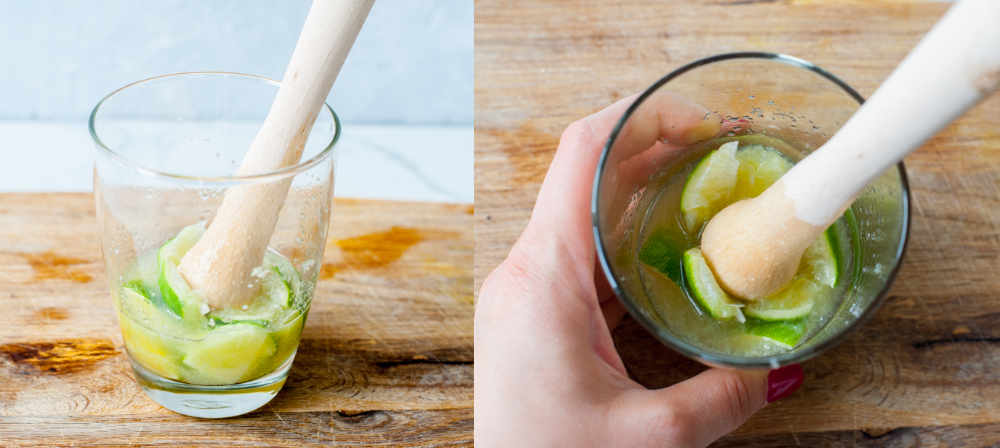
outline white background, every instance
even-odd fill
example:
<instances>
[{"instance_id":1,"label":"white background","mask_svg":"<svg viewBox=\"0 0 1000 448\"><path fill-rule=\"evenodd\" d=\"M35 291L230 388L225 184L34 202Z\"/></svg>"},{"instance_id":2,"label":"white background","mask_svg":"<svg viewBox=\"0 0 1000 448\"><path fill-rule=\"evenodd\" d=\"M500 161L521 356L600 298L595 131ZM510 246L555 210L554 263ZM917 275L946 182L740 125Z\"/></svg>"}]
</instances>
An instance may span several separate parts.
<instances>
[{"instance_id":1,"label":"white background","mask_svg":"<svg viewBox=\"0 0 1000 448\"><path fill-rule=\"evenodd\" d=\"M85 120L94 104L108 92L129 82L160 74L182 71L217 70L247 72L280 79L308 9L309 1L224 1L196 2L179 0L140 2L121 0L74 1L58 0L34 2L0 0L0 56L6 62L0 72L0 191L90 191L93 151ZM473 2L464 0L378 0L328 99L345 124L337 150L336 196L458 202L473 202Z\"/></svg>"}]
</instances>

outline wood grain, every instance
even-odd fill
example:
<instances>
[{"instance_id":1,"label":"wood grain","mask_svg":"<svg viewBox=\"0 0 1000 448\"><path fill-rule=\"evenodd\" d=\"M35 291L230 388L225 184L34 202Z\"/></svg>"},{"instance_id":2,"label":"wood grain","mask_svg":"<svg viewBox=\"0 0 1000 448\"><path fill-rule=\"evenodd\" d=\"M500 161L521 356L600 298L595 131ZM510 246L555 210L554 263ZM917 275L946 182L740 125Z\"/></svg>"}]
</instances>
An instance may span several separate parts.
<instances>
[{"instance_id":1,"label":"wood grain","mask_svg":"<svg viewBox=\"0 0 1000 448\"><path fill-rule=\"evenodd\" d=\"M472 206L460 205L336 199L322 275L290 378L281 393L267 407L243 417L221 421L198 420L171 413L148 399L134 382L122 345L103 271L92 196L84 194L0 194L0 327L0 433L0 445L32 446L231 445L309 446L331 444L378 446L470 446L472 438Z\"/></svg>"},{"instance_id":2,"label":"wood grain","mask_svg":"<svg viewBox=\"0 0 1000 448\"><path fill-rule=\"evenodd\" d=\"M372 411L360 413L337 411L316 411L289 413L264 409L248 416L222 420L177 419L164 416L134 417L128 416L44 417L5 417L0 420L0 434L4 434L3 442L19 446L82 446L107 447L148 446L264 446L287 447L318 446L375 446L388 447L435 446L440 447L471 446L471 413L464 410L443 410L435 412L413 411Z\"/></svg>"},{"instance_id":3,"label":"wood grain","mask_svg":"<svg viewBox=\"0 0 1000 448\"><path fill-rule=\"evenodd\" d=\"M722 52L746 50L776 51L808 59L833 72L864 95L869 95L949 6L938 2L776 1L670 2L631 0L616 3L547 1L525 2L478 0L476 6L476 162L476 286L502 260L524 226L562 130L573 121L646 87L669 71L691 60ZM903 266L886 302L873 319L836 348L804 364L807 377L802 389L783 401L770 405L719 446L916 446L996 446L1000 415L1000 278L996 274L1000 254L1000 96L979 105L906 159L913 201L912 236ZM704 369L666 348L629 318L613 334L632 377L651 387L670 385Z\"/></svg>"}]
</instances>

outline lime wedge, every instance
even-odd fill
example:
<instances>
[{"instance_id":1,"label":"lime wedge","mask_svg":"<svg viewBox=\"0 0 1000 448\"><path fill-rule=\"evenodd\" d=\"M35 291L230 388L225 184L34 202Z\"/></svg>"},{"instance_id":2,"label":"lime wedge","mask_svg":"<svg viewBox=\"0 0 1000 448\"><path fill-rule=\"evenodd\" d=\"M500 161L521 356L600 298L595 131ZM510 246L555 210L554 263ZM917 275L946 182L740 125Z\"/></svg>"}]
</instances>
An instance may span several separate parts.
<instances>
[{"instance_id":1,"label":"lime wedge","mask_svg":"<svg viewBox=\"0 0 1000 448\"><path fill-rule=\"evenodd\" d=\"M159 272L157 258L157 251L151 251L138 257L134 266L128 270L124 277L124 283L128 283L137 282L143 284L148 290L154 294L158 294L156 287Z\"/></svg>"},{"instance_id":2,"label":"lime wedge","mask_svg":"<svg viewBox=\"0 0 1000 448\"><path fill-rule=\"evenodd\" d=\"M165 377L173 379L179 379L178 355L171 349L171 345L155 331L148 329L133 319L156 319L164 314L155 309L153 304L145 297L132 288L124 287L121 290L121 299L124 303L122 307L131 311L120 314L119 319L125 345L131 357L145 367ZM152 324L153 328L161 328L160 325Z\"/></svg>"},{"instance_id":3,"label":"lime wedge","mask_svg":"<svg viewBox=\"0 0 1000 448\"><path fill-rule=\"evenodd\" d=\"M766 146L754 144L741 147L734 155L739 162L737 179L732 201L752 198L758 196L793 166L792 162L775 149Z\"/></svg>"},{"instance_id":4,"label":"lime wedge","mask_svg":"<svg viewBox=\"0 0 1000 448\"><path fill-rule=\"evenodd\" d=\"M170 240L159 249L157 257L159 271L158 284L166 308L179 317L185 317L186 313L190 318L198 314L202 301L193 291L181 275L178 268L181 259L186 253L198 240L205 230L202 222L183 228L176 237Z\"/></svg>"},{"instance_id":5,"label":"lime wedge","mask_svg":"<svg viewBox=\"0 0 1000 448\"><path fill-rule=\"evenodd\" d=\"M729 296L718 284L702 253L699 248L693 248L686 251L683 256L684 273L690 294L704 310L717 319L735 319L740 322L746 320L741 310L742 304Z\"/></svg>"},{"instance_id":6,"label":"lime wedge","mask_svg":"<svg viewBox=\"0 0 1000 448\"><path fill-rule=\"evenodd\" d=\"M128 289L130 293L140 297L153 304L157 304L155 296L147 286L146 284L139 280L131 280L122 285L124 289Z\"/></svg>"},{"instance_id":7,"label":"lime wedge","mask_svg":"<svg viewBox=\"0 0 1000 448\"><path fill-rule=\"evenodd\" d=\"M795 346L805 333L805 323L803 319L788 321L767 321L751 318L745 324L747 333L755 336L760 337L781 345L787 348L791 348Z\"/></svg>"},{"instance_id":8,"label":"lime wedge","mask_svg":"<svg viewBox=\"0 0 1000 448\"><path fill-rule=\"evenodd\" d=\"M261 282L261 294L256 297L254 301L244 307L234 308L226 308L212 311L210 316L215 319L217 324L224 323L244 322L249 323L262 323L266 327L274 320L288 309L292 302L292 290L291 281L287 282L283 279L282 274L276 266L271 266L271 269L257 268L264 272Z\"/></svg>"},{"instance_id":9,"label":"lime wedge","mask_svg":"<svg viewBox=\"0 0 1000 448\"><path fill-rule=\"evenodd\" d=\"M796 277L787 286L777 293L748 304L743 311L747 316L766 321L794 320L805 316L811 311L814 305L814 298L819 292L819 286L810 279L802 277Z\"/></svg>"},{"instance_id":10,"label":"lime wedge","mask_svg":"<svg viewBox=\"0 0 1000 448\"><path fill-rule=\"evenodd\" d=\"M161 265L160 275L158 281L158 285L162 294L163 300L166 307L170 312L179 317L184 317L184 306L180 297L194 295L189 286L181 276L176 265L170 262Z\"/></svg>"},{"instance_id":11,"label":"lime wedge","mask_svg":"<svg viewBox=\"0 0 1000 448\"><path fill-rule=\"evenodd\" d=\"M151 333L171 335L184 333L186 337L196 337L201 333L199 328L188 328L183 321L168 311L165 311L162 302L158 303L158 296L147 297L141 292L129 286L123 286L119 288L120 315L121 319L130 319L137 325L141 326Z\"/></svg>"},{"instance_id":12,"label":"lime wedge","mask_svg":"<svg viewBox=\"0 0 1000 448\"><path fill-rule=\"evenodd\" d=\"M180 322L175 314L167 310L167 306L157 290L138 280L134 280L124 283L120 289L121 311L140 321L149 328L158 329L176 328L176 325Z\"/></svg>"},{"instance_id":13,"label":"lime wedge","mask_svg":"<svg viewBox=\"0 0 1000 448\"><path fill-rule=\"evenodd\" d=\"M294 297L292 282L292 278L286 278L285 274L280 270L278 266L271 266L272 275L268 275L266 282L271 282L272 284L266 284L267 297L270 302L284 307L288 307L292 305Z\"/></svg>"},{"instance_id":14,"label":"lime wedge","mask_svg":"<svg viewBox=\"0 0 1000 448\"><path fill-rule=\"evenodd\" d=\"M298 345L304 325L305 317L305 313L296 313L288 318L291 320L279 325L279 328L275 330L271 333L271 337L276 341L277 349L275 356L273 357L276 364L283 363L296 349ZM277 367L272 365L272 370Z\"/></svg>"},{"instance_id":15,"label":"lime wedge","mask_svg":"<svg viewBox=\"0 0 1000 448\"><path fill-rule=\"evenodd\" d=\"M232 320L225 320L221 318L213 316L209 316L211 326L219 326L237 324L247 324L256 326L267 329L270 325L270 320L254 319Z\"/></svg>"},{"instance_id":16,"label":"lime wedge","mask_svg":"<svg viewBox=\"0 0 1000 448\"><path fill-rule=\"evenodd\" d=\"M158 261L161 265L166 261L171 261L174 265L179 264L182 258L195 244L201 237L205 230L203 223L197 223L184 228L173 238L166 243L158 252Z\"/></svg>"},{"instance_id":17,"label":"lime wedge","mask_svg":"<svg viewBox=\"0 0 1000 448\"><path fill-rule=\"evenodd\" d=\"M202 341L192 344L183 360L183 364L191 368L194 372L192 380L202 384L234 384L252 379L264 362L276 352L275 341L269 336L267 331L258 326L244 323L239 323L221 327L213 331Z\"/></svg>"},{"instance_id":18,"label":"lime wedge","mask_svg":"<svg viewBox=\"0 0 1000 448\"><path fill-rule=\"evenodd\" d=\"M296 269L293 265L290 260L274 252L269 251L264 258L265 265L271 266L272 270L277 273L280 278L284 283L289 293L286 306L291 307L303 294L301 277Z\"/></svg>"},{"instance_id":19,"label":"lime wedge","mask_svg":"<svg viewBox=\"0 0 1000 448\"><path fill-rule=\"evenodd\" d=\"M125 309L137 312L143 315L150 313L156 313L154 301L149 294L148 290L139 281L131 281L121 286L120 291L120 299L123 303Z\"/></svg>"},{"instance_id":20,"label":"lime wedge","mask_svg":"<svg viewBox=\"0 0 1000 448\"><path fill-rule=\"evenodd\" d=\"M834 245L833 226L830 227L811 245L807 249L803 256L798 272L809 276L819 284L831 287L835 287L839 277L839 271L836 253L834 249Z\"/></svg>"},{"instance_id":21,"label":"lime wedge","mask_svg":"<svg viewBox=\"0 0 1000 448\"><path fill-rule=\"evenodd\" d=\"M716 150L705 156L696 166L689 176L682 190L680 207L682 212L687 230L692 233L697 233L701 226L712 216L731 202L732 193L736 185L739 163L735 156L738 142L732 141L722 145Z\"/></svg>"}]
</instances>

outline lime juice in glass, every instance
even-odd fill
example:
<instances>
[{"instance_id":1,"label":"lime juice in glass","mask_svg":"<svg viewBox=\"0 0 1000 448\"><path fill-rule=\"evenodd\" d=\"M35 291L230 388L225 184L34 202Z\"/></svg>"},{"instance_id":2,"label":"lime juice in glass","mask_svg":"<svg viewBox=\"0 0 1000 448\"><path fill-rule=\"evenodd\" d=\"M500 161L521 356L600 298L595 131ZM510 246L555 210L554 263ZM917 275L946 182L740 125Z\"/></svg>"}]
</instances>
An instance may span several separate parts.
<instances>
[{"instance_id":1,"label":"lime juice in glass","mask_svg":"<svg viewBox=\"0 0 1000 448\"><path fill-rule=\"evenodd\" d=\"M710 349L747 356L763 356L787 351L822 327L830 318L839 303L845 288L841 273L850 271L858 263L854 260L857 232L852 226L853 213L849 211L812 244L806 252L792 281L779 291L768 296L743 300L729 294L720 287L699 248L701 231L713 215L733 202L757 196L792 167L798 153L789 143L763 135L746 135L709 140L689 149L685 155L667 166L649 186L653 199L639 220L636 231L639 239L640 282L647 292L653 310L658 313L672 330Z\"/></svg>"},{"instance_id":2,"label":"lime juice in glass","mask_svg":"<svg viewBox=\"0 0 1000 448\"><path fill-rule=\"evenodd\" d=\"M134 360L154 373L171 380L200 385L224 385L242 383L271 373L291 358L297 346L310 301L309 290L292 264L277 252L269 251L265 256L262 264L255 269L248 285L258 292L250 303L230 308L211 309L185 281L177 266L184 254L204 233L204 222L186 227L157 250L141 255L123 277L118 293L119 316L126 348Z\"/></svg>"}]
</instances>

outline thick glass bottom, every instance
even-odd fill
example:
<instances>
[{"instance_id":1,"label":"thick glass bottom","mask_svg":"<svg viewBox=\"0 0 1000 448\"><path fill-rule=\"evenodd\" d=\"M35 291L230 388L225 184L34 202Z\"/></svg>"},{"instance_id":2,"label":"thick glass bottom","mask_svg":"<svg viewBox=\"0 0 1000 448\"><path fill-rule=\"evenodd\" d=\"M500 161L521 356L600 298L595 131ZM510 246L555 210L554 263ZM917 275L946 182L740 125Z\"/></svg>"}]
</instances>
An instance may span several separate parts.
<instances>
[{"instance_id":1,"label":"thick glass bottom","mask_svg":"<svg viewBox=\"0 0 1000 448\"><path fill-rule=\"evenodd\" d=\"M284 385L294 358L294 353L288 360L270 374L254 380L238 384L226 385L196 385L178 382L160 376L144 367L130 358L136 379L145 392L153 401L174 412L185 415L202 418L223 418L236 416L251 412L263 406L273 399Z\"/></svg>"}]
</instances>

